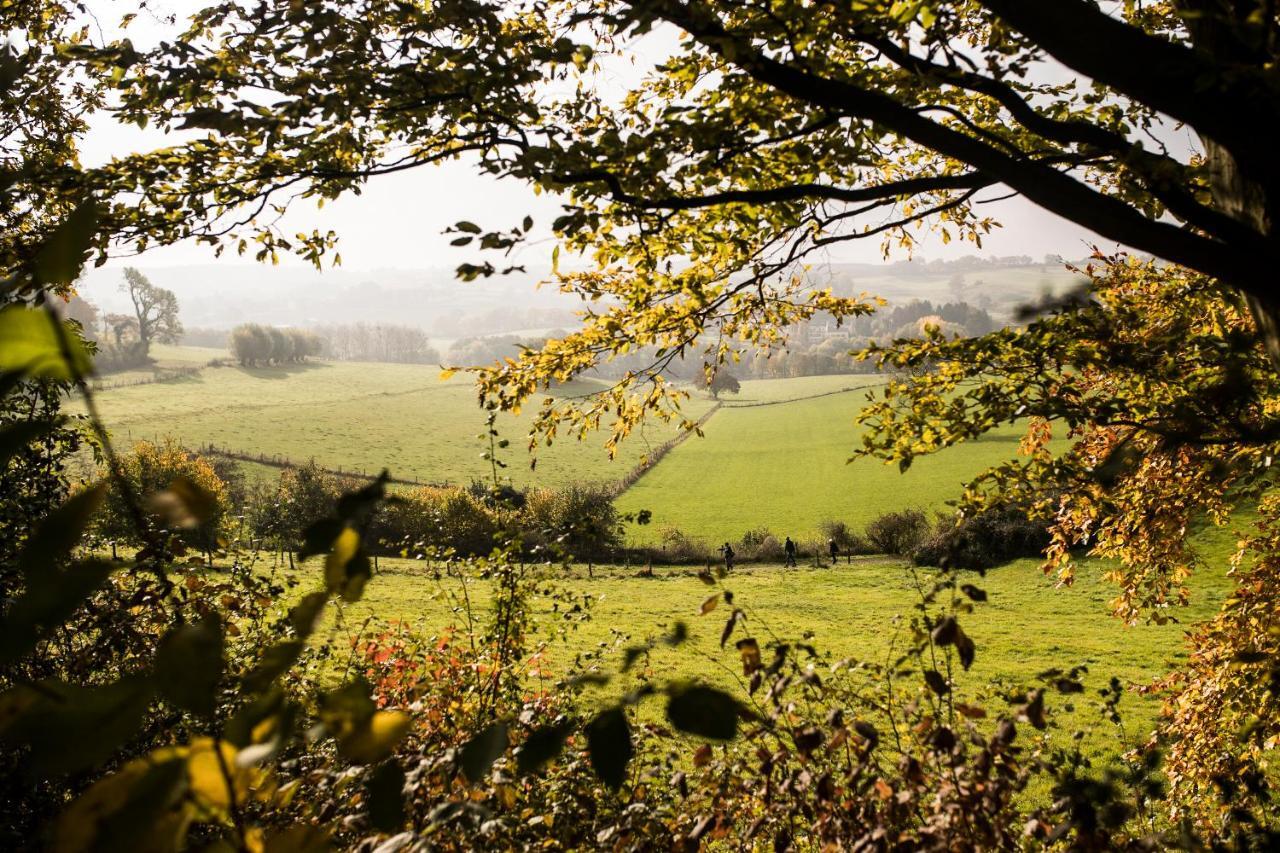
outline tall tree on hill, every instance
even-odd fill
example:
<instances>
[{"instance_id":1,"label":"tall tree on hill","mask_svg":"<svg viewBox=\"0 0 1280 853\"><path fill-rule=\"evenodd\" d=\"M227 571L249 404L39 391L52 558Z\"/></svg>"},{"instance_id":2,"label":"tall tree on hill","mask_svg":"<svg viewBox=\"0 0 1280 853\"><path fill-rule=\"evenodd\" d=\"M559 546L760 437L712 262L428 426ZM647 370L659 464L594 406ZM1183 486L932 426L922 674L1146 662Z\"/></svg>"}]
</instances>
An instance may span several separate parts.
<instances>
[{"instance_id":1,"label":"tall tree on hill","mask_svg":"<svg viewBox=\"0 0 1280 853\"><path fill-rule=\"evenodd\" d=\"M129 267L124 272L125 279L120 289L129 296L133 306L137 333L144 355L148 353L153 342L177 343L182 334L182 326L179 317L179 308L176 296L172 291L153 285L148 278L135 268Z\"/></svg>"}]
</instances>

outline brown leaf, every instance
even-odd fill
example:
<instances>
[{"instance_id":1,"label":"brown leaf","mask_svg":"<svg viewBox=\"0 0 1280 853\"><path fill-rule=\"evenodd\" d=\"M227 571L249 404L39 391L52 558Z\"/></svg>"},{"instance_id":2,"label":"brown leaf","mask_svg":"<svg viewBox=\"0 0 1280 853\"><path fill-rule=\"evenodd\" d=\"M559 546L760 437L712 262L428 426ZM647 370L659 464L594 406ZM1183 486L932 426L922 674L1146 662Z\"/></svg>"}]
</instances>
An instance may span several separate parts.
<instances>
[{"instance_id":1,"label":"brown leaf","mask_svg":"<svg viewBox=\"0 0 1280 853\"><path fill-rule=\"evenodd\" d=\"M744 676L750 676L762 668L760 649L757 641L753 638L744 638L735 644L740 654L743 665Z\"/></svg>"}]
</instances>

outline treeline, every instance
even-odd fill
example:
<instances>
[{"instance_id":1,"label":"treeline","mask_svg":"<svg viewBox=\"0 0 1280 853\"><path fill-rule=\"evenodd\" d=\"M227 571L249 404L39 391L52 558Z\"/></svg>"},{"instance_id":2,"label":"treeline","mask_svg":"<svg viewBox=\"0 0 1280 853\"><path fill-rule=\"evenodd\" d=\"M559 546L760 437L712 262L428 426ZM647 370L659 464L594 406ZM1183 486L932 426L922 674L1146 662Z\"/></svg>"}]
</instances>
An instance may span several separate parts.
<instances>
[{"instance_id":1,"label":"treeline","mask_svg":"<svg viewBox=\"0 0 1280 853\"><path fill-rule=\"evenodd\" d=\"M419 328L403 325L358 322L351 324L315 326L312 331L322 340L322 356L335 360L422 364L439 364L442 360L439 351L432 347L426 334Z\"/></svg>"},{"instance_id":2,"label":"treeline","mask_svg":"<svg viewBox=\"0 0 1280 853\"><path fill-rule=\"evenodd\" d=\"M474 484L469 487L422 487L400 493L381 507L368 526L368 544L374 554L418 556L445 551L461 556L485 556L514 533L524 554L533 560L566 556L584 562L614 558L622 545L622 518L614 508L612 489L602 485L576 485L560 489L503 490L497 498L486 485ZM295 551L302 546L306 529L317 518L329 513L341 495L368 485L368 480L337 475L320 467L315 461L282 470L277 482L247 482L233 460L196 454L169 440L157 443L142 441L121 458L120 472L136 493L155 493L177 480L195 483L214 505L208 508L203 522L183 532L188 546L207 552L218 542L238 537L247 546L280 551ZM123 496L113 487L103 512L96 517L94 530L103 543L143 545ZM98 475L103 483L111 480L104 469Z\"/></svg>"},{"instance_id":3,"label":"treeline","mask_svg":"<svg viewBox=\"0 0 1280 853\"><path fill-rule=\"evenodd\" d=\"M994 256L983 257L970 254L951 260L927 260L921 257L895 262L884 267L884 271L891 275L899 276L939 275L1005 268L1019 268L1037 266L1044 268L1062 268L1067 263L1061 255L1047 254L1038 262L1028 255Z\"/></svg>"},{"instance_id":4,"label":"treeline","mask_svg":"<svg viewBox=\"0 0 1280 853\"><path fill-rule=\"evenodd\" d=\"M323 348L323 341L315 334L301 329L272 327L255 324L243 324L232 330L228 343L233 356L244 366L262 366L272 364L301 363L308 357L319 355Z\"/></svg>"}]
</instances>

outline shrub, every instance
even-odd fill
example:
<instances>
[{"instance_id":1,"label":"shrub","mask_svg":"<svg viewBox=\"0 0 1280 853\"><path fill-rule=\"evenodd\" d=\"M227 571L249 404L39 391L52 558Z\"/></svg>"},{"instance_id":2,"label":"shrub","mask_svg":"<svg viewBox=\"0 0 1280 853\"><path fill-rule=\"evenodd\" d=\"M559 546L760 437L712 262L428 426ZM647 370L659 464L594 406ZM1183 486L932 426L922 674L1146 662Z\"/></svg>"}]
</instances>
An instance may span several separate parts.
<instances>
[{"instance_id":1,"label":"shrub","mask_svg":"<svg viewBox=\"0 0 1280 853\"><path fill-rule=\"evenodd\" d=\"M170 438L160 443L141 441L120 458L120 472L134 496L167 494L175 484L185 481L209 499L202 520L162 518L163 512L148 518L148 522L159 527L180 525L180 537L188 545L208 552L216 547L231 507L226 483L220 478L210 460L187 451ZM141 544L143 540L125 496L104 467L98 471L98 480L111 484L103 507L95 517L94 531L104 539L118 543ZM159 512L162 508L157 502L151 507Z\"/></svg>"},{"instance_id":2,"label":"shrub","mask_svg":"<svg viewBox=\"0 0 1280 853\"><path fill-rule=\"evenodd\" d=\"M927 517L923 511L916 509L909 509L884 514L867 524L866 536L876 553L904 556L910 556L930 533L930 525Z\"/></svg>"},{"instance_id":3,"label":"shrub","mask_svg":"<svg viewBox=\"0 0 1280 853\"><path fill-rule=\"evenodd\" d=\"M752 559L759 561L775 561L782 560L784 556L784 547L773 535L767 535L751 549L750 555Z\"/></svg>"},{"instance_id":4,"label":"shrub","mask_svg":"<svg viewBox=\"0 0 1280 853\"><path fill-rule=\"evenodd\" d=\"M704 562L710 559L711 552L706 543L701 540L691 537L683 531L673 526L665 526L660 531L660 539L662 543L661 558L674 563L691 563Z\"/></svg>"},{"instance_id":5,"label":"shrub","mask_svg":"<svg viewBox=\"0 0 1280 853\"><path fill-rule=\"evenodd\" d=\"M520 522L527 533L527 541L543 547L556 544L564 548L569 555L578 559L600 559L606 557L620 545L620 524L610 491L602 487L573 485L559 490L541 489L532 491L527 495Z\"/></svg>"},{"instance_id":6,"label":"shrub","mask_svg":"<svg viewBox=\"0 0 1280 853\"><path fill-rule=\"evenodd\" d=\"M822 522L819 529L827 541L834 540L841 554L851 554L855 555L876 553L875 547L863 536L859 534L845 522L832 519Z\"/></svg>"},{"instance_id":7,"label":"shrub","mask_svg":"<svg viewBox=\"0 0 1280 853\"><path fill-rule=\"evenodd\" d=\"M911 555L914 564L973 570L990 568L1022 557L1042 557L1051 540L1045 520L1029 517L1025 507L1011 505L990 508L974 516L962 519L951 517L941 520L935 532L924 539Z\"/></svg>"}]
</instances>

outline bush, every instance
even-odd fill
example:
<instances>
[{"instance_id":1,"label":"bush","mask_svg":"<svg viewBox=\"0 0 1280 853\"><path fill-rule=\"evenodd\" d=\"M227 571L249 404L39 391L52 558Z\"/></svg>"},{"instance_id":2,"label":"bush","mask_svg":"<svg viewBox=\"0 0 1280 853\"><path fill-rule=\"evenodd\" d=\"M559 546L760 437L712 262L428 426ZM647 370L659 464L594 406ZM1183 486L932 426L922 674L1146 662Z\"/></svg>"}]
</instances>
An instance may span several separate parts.
<instances>
[{"instance_id":1,"label":"bush","mask_svg":"<svg viewBox=\"0 0 1280 853\"><path fill-rule=\"evenodd\" d=\"M451 549L458 554L466 556L486 555L492 551L496 540L509 519L501 505L491 505L467 489L455 488L423 487L387 503L378 514L369 535L374 543L394 552L419 553L427 549Z\"/></svg>"},{"instance_id":2,"label":"bush","mask_svg":"<svg viewBox=\"0 0 1280 853\"><path fill-rule=\"evenodd\" d=\"M188 545L208 552L215 548L231 508L227 485L218 475L214 464L206 458L190 453L170 438L160 444L142 440L120 459L122 476L135 496L164 494L179 481L185 481L210 500L203 519L181 529L180 537ZM104 539L118 543L142 544L143 539L125 497L104 468L98 471L98 480L111 484L105 502L94 523L95 532ZM174 521L152 516L148 521L159 527L172 525Z\"/></svg>"},{"instance_id":3,"label":"bush","mask_svg":"<svg viewBox=\"0 0 1280 853\"><path fill-rule=\"evenodd\" d=\"M990 568L1022 557L1042 557L1050 542L1047 521L1029 517L1026 507L1007 506L990 508L974 516L962 519L950 518L942 520L934 533L922 541L910 556L916 565L975 570Z\"/></svg>"},{"instance_id":4,"label":"bush","mask_svg":"<svg viewBox=\"0 0 1280 853\"><path fill-rule=\"evenodd\" d=\"M527 494L520 523L526 532L526 541L543 548L558 544L571 556L579 560L607 558L620 544L620 526L610 490L596 486L573 486L563 489L538 489Z\"/></svg>"},{"instance_id":5,"label":"bush","mask_svg":"<svg viewBox=\"0 0 1280 853\"><path fill-rule=\"evenodd\" d=\"M673 526L665 526L660 531L660 539L662 544L661 559L673 563L697 563L709 560L711 552L706 543L701 540L691 537L683 531Z\"/></svg>"},{"instance_id":6,"label":"bush","mask_svg":"<svg viewBox=\"0 0 1280 853\"><path fill-rule=\"evenodd\" d=\"M860 555L876 553L874 546L863 536L854 531L846 522L835 520L828 520L821 523L819 528L823 537L828 541L834 540L841 554L846 555Z\"/></svg>"},{"instance_id":7,"label":"bush","mask_svg":"<svg viewBox=\"0 0 1280 853\"><path fill-rule=\"evenodd\" d=\"M900 556L910 556L930 533L930 525L926 513L916 508L883 514L868 524L865 535L875 552Z\"/></svg>"}]
</instances>

